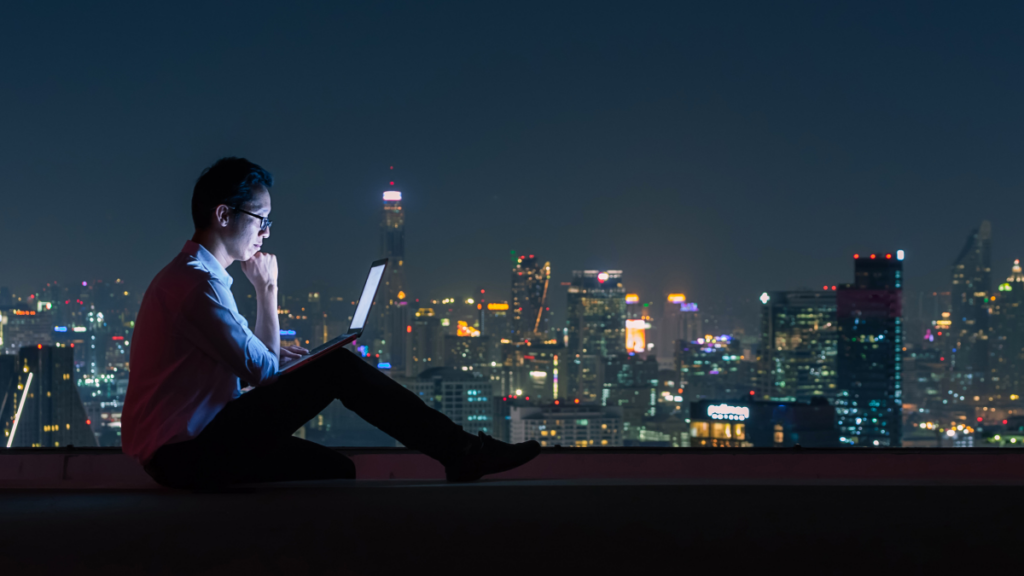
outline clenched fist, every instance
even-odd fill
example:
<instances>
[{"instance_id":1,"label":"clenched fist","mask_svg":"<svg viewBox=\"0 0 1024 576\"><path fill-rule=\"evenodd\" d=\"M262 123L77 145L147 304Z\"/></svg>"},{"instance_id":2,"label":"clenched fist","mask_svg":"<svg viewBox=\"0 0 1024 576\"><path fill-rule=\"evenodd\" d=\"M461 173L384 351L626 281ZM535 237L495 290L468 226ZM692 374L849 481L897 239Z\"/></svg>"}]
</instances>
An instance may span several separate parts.
<instances>
[{"instance_id":1,"label":"clenched fist","mask_svg":"<svg viewBox=\"0 0 1024 576\"><path fill-rule=\"evenodd\" d=\"M277 288L278 272L278 267L275 255L261 252L256 252L250 259L241 262L241 268L243 272L257 290L273 287Z\"/></svg>"}]
</instances>

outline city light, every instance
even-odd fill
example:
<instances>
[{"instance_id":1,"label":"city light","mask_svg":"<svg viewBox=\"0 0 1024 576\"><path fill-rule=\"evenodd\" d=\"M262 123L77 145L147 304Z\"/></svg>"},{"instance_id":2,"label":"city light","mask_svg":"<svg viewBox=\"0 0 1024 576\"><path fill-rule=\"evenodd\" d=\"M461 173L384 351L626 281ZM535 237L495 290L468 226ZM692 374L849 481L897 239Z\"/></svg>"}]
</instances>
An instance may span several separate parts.
<instances>
[{"instance_id":1,"label":"city light","mask_svg":"<svg viewBox=\"0 0 1024 576\"><path fill-rule=\"evenodd\" d=\"M896 253L896 259L900 261L904 260L905 253L904 250L898 250Z\"/></svg>"},{"instance_id":2,"label":"city light","mask_svg":"<svg viewBox=\"0 0 1024 576\"><path fill-rule=\"evenodd\" d=\"M635 304L639 303L639 298L638 294L626 294L625 299L626 303L629 304Z\"/></svg>"},{"instance_id":3,"label":"city light","mask_svg":"<svg viewBox=\"0 0 1024 576\"><path fill-rule=\"evenodd\" d=\"M600 272L597 276L599 283L603 283L608 280L610 276L607 272Z\"/></svg>"},{"instance_id":4,"label":"city light","mask_svg":"<svg viewBox=\"0 0 1024 576\"><path fill-rule=\"evenodd\" d=\"M765 291L759 298L759 300L763 303L761 304L767 305L767 304L770 299L769 295Z\"/></svg>"},{"instance_id":5,"label":"city light","mask_svg":"<svg viewBox=\"0 0 1024 576\"><path fill-rule=\"evenodd\" d=\"M402 196L400 191L385 191L383 194L383 201L402 201Z\"/></svg>"},{"instance_id":6,"label":"city light","mask_svg":"<svg viewBox=\"0 0 1024 576\"><path fill-rule=\"evenodd\" d=\"M509 309L509 305L506 303L488 303L486 308L490 311L506 311Z\"/></svg>"},{"instance_id":7,"label":"city light","mask_svg":"<svg viewBox=\"0 0 1024 576\"><path fill-rule=\"evenodd\" d=\"M681 304L685 302L686 298L685 294L679 293L675 293L673 294L669 294L667 300L670 303L677 304Z\"/></svg>"}]
</instances>

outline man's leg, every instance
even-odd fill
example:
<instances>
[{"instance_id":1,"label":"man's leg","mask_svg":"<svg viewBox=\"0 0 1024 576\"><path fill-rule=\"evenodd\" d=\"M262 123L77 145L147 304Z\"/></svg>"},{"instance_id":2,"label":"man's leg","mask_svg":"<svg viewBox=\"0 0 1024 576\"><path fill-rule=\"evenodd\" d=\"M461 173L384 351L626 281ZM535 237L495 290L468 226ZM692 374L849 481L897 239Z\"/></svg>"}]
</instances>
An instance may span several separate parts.
<instances>
[{"instance_id":1,"label":"man's leg","mask_svg":"<svg viewBox=\"0 0 1024 576\"><path fill-rule=\"evenodd\" d=\"M197 440L162 446L146 468L147 472L162 485L177 488L198 488L237 484L288 481L334 479L355 479L355 464L345 456L330 448L292 436L287 436L260 448L249 446L225 450L215 448Z\"/></svg>"},{"instance_id":2,"label":"man's leg","mask_svg":"<svg viewBox=\"0 0 1024 576\"><path fill-rule=\"evenodd\" d=\"M311 363L302 377L300 386L328 386L349 409L406 446L420 451L444 464L449 481L474 481L485 475L509 470L527 462L539 454L540 447L536 440L512 445L481 434L478 438L465 432L445 415L428 406L414 394L347 350L340 350L327 357Z\"/></svg>"}]
</instances>

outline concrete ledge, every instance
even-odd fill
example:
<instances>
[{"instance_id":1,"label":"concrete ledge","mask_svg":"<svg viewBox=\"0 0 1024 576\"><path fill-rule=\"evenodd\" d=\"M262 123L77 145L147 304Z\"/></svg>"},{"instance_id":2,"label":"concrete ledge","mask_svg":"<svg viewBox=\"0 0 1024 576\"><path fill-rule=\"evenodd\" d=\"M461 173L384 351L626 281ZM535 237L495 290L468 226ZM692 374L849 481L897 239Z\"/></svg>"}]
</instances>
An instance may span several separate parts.
<instances>
[{"instance_id":1,"label":"concrete ledge","mask_svg":"<svg viewBox=\"0 0 1024 576\"><path fill-rule=\"evenodd\" d=\"M749 483L770 484L1024 485L1024 451L997 449L879 449L865 450L755 449L739 450L665 449L552 449L546 449L536 460L516 470L490 477L495 480L637 480L714 484ZM161 489L133 460L114 449L0 449L0 489L99 489L138 490ZM354 460L359 480L442 480L444 468L424 455L406 449L338 449Z\"/></svg>"}]
</instances>

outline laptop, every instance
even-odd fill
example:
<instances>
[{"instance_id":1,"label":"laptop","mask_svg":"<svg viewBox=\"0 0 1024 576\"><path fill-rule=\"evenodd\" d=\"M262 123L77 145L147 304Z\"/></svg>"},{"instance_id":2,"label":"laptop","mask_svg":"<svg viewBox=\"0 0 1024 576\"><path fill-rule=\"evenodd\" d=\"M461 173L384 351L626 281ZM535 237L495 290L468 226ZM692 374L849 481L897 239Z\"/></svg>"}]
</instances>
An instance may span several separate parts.
<instances>
[{"instance_id":1,"label":"laptop","mask_svg":"<svg viewBox=\"0 0 1024 576\"><path fill-rule=\"evenodd\" d=\"M385 258L372 263L348 331L344 334L333 339L314 349L307 355L295 360L278 374L287 374L336 349L351 343L361 336L367 320L380 283L389 260Z\"/></svg>"}]
</instances>

